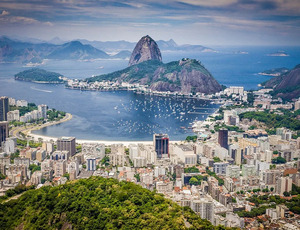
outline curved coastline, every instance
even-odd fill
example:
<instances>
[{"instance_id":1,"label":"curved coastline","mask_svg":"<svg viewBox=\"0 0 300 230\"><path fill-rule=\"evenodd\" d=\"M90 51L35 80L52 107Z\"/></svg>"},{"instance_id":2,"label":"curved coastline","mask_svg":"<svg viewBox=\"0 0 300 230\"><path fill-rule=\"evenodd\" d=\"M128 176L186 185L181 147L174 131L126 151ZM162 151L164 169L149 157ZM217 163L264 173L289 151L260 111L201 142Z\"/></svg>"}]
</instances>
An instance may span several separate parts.
<instances>
[{"instance_id":1,"label":"curved coastline","mask_svg":"<svg viewBox=\"0 0 300 230\"><path fill-rule=\"evenodd\" d=\"M107 146L109 146L113 144L122 144L127 147L132 144L138 144L149 145L153 145L153 141L115 141L97 140L92 140L76 139L76 143L79 144L103 144ZM39 139L43 139L43 141L55 141L59 138L58 137L54 137L42 135L35 134L29 133L28 136L32 137L33 140L38 141ZM170 143L175 144L179 144L184 142L183 140L181 141L170 141Z\"/></svg>"},{"instance_id":2,"label":"curved coastline","mask_svg":"<svg viewBox=\"0 0 300 230\"><path fill-rule=\"evenodd\" d=\"M50 126L55 125L68 121L72 119L72 115L69 113L67 113L65 118L64 118L59 121L44 124L40 126L37 126L31 127L25 130L19 131L30 137L35 141L38 141L42 139L44 141L57 141L58 137L55 137L37 134L32 133L32 131L41 129ZM76 139L76 143L79 144L84 144L82 143L91 144L103 144L107 145L118 144L122 144L126 146L128 146L131 144L137 144L152 145L154 141L116 141L98 140L94 140ZM181 141L170 141L170 143L177 144L184 142L183 140Z\"/></svg>"},{"instance_id":3,"label":"curved coastline","mask_svg":"<svg viewBox=\"0 0 300 230\"><path fill-rule=\"evenodd\" d=\"M34 136L37 134L33 134L32 131L41 129L46 127L55 125L68 121L72 119L72 114L68 113L66 113L66 116L60 120L59 121L49 122L46 123L41 125L30 127L24 130L20 131L21 132L25 134L26 135L30 136L34 138ZM39 136L38 134L37 136Z\"/></svg>"}]
</instances>

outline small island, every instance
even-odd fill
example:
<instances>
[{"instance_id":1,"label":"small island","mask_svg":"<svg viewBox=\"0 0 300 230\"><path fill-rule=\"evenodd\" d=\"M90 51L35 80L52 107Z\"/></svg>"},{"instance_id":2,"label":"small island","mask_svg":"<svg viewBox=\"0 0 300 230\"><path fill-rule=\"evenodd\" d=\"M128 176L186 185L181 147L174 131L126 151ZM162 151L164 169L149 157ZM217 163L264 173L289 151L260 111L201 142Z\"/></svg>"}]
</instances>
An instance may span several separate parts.
<instances>
[{"instance_id":1,"label":"small island","mask_svg":"<svg viewBox=\"0 0 300 230\"><path fill-rule=\"evenodd\" d=\"M286 57L290 55L283 51L278 51L278 52L267 54L267 56L271 56Z\"/></svg>"},{"instance_id":2,"label":"small island","mask_svg":"<svg viewBox=\"0 0 300 230\"><path fill-rule=\"evenodd\" d=\"M25 81L39 83L45 83L60 84L64 83L67 79L62 75L58 73L46 71L47 70L36 68L31 68L33 69L26 70L19 73L15 75L15 80Z\"/></svg>"},{"instance_id":3,"label":"small island","mask_svg":"<svg viewBox=\"0 0 300 230\"><path fill-rule=\"evenodd\" d=\"M288 72L290 70L287 68L283 67L281 68L276 68L268 70L266 70L262 72L257 73L260 75L269 76L270 76L274 77L279 76L283 74Z\"/></svg>"}]
</instances>

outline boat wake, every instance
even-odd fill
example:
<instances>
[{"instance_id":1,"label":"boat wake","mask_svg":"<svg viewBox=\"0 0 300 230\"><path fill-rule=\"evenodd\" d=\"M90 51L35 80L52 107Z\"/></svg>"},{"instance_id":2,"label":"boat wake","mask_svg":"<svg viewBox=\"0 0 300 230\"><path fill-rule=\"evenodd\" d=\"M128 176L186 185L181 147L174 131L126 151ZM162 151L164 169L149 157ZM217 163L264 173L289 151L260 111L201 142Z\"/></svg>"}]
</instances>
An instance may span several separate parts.
<instances>
[{"instance_id":1,"label":"boat wake","mask_svg":"<svg viewBox=\"0 0 300 230\"><path fill-rule=\"evenodd\" d=\"M40 89L33 87L29 87L34 90L48 93L52 93L54 91Z\"/></svg>"}]
</instances>

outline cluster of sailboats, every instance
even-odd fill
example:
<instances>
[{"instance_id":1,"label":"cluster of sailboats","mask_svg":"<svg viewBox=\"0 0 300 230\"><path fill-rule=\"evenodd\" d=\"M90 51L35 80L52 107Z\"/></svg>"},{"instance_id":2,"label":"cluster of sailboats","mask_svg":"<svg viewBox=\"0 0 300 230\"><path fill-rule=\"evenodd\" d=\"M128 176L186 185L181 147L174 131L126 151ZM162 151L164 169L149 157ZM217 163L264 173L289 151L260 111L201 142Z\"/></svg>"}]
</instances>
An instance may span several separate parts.
<instances>
[{"instance_id":1,"label":"cluster of sailboats","mask_svg":"<svg viewBox=\"0 0 300 230\"><path fill-rule=\"evenodd\" d=\"M188 98L172 98L155 96L135 95L135 97L125 102L120 101L120 104L114 106L117 116L116 115L117 120L114 124L114 128L119 132L126 133L129 135L151 135L154 133L167 133L171 136L174 134L190 132L194 123L199 120L204 120L218 108L218 105L213 105L208 101L206 101Z\"/></svg>"}]
</instances>

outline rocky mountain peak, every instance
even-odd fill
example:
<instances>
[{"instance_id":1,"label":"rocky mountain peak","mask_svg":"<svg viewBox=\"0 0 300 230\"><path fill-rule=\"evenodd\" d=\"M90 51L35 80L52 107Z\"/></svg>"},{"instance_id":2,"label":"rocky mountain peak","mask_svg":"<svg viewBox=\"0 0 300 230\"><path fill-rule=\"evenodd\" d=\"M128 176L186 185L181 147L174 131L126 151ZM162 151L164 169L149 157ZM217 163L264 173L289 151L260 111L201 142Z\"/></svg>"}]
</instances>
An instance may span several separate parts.
<instances>
[{"instance_id":1,"label":"rocky mountain peak","mask_svg":"<svg viewBox=\"0 0 300 230\"><path fill-rule=\"evenodd\" d=\"M145 61L152 60L157 60L161 62L162 60L161 53L159 48L156 42L148 35L147 35L143 37L142 37L136 45L131 55L131 57L129 61L129 66L131 66Z\"/></svg>"}]
</instances>

